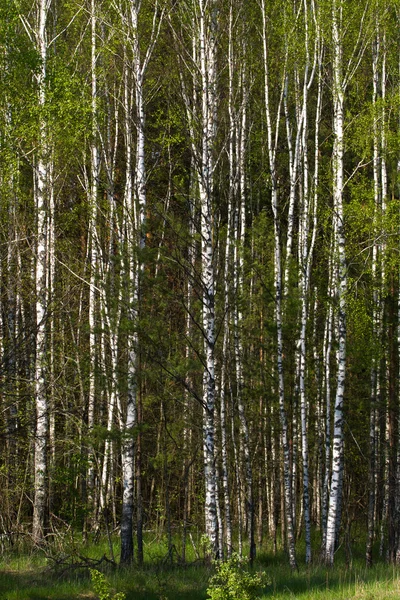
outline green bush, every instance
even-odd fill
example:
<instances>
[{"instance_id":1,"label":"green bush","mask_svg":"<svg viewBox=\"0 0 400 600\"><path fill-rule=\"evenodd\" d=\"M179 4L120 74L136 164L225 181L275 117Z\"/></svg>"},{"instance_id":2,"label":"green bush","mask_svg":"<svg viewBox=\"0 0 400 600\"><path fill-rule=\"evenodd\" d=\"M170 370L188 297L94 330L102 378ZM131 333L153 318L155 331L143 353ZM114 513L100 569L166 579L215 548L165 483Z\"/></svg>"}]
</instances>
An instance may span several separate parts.
<instances>
[{"instance_id":1,"label":"green bush","mask_svg":"<svg viewBox=\"0 0 400 600\"><path fill-rule=\"evenodd\" d=\"M105 576L99 571L94 569L90 569L91 578L93 585L94 592L99 596L99 600L125 600L126 597L125 593L121 592L113 594L110 586Z\"/></svg>"},{"instance_id":2,"label":"green bush","mask_svg":"<svg viewBox=\"0 0 400 600\"><path fill-rule=\"evenodd\" d=\"M265 572L260 572L252 574L244 568L246 561L235 553L225 562L220 562L216 563L216 573L211 577L207 591L209 600L254 600L259 597L259 594L264 586L268 583Z\"/></svg>"}]
</instances>

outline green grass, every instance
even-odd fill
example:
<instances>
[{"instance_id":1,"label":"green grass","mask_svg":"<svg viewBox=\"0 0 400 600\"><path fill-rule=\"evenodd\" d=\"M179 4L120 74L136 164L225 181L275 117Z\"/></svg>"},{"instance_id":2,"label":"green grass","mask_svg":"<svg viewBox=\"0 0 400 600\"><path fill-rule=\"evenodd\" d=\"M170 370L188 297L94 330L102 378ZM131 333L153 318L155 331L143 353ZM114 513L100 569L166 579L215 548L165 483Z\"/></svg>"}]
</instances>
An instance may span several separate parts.
<instances>
[{"instance_id":1,"label":"green grass","mask_svg":"<svg viewBox=\"0 0 400 600\"><path fill-rule=\"evenodd\" d=\"M283 551L275 556L266 551L259 554L255 568L266 572L271 582L262 595L262 600L287 600L291 599L306 600L400 600L400 569L379 561L369 570L364 565L363 547L353 550L351 566L341 550L337 554L334 568L326 569L323 565L315 564L305 567L301 551L299 553L299 571L292 574ZM199 562L184 567L167 564L167 544L148 538L145 548L145 565L141 568L136 567L116 570L107 565L104 571L114 590L126 592L126 600L206 600L207 582L212 572L210 568ZM63 574L56 573L48 567L54 562L39 551L29 553L21 547L0 557L0 600L96 600L87 569L70 570ZM58 552L63 547L67 555L74 550L92 558L100 558L105 554L109 557L109 549L105 542L85 548L72 539L59 544ZM118 545L116 540L114 554L118 557ZM187 560L195 560L190 552Z\"/></svg>"},{"instance_id":2,"label":"green grass","mask_svg":"<svg viewBox=\"0 0 400 600\"><path fill-rule=\"evenodd\" d=\"M328 570L321 566L301 567L298 573L290 573L282 567L272 571L268 571L272 579L272 583L269 590L264 594L263 599L279 600L293 598L301 600L346 600L352 598L362 600L392 600L400 598L400 572L387 565L379 565L370 569L354 566L345 570L339 566Z\"/></svg>"}]
</instances>

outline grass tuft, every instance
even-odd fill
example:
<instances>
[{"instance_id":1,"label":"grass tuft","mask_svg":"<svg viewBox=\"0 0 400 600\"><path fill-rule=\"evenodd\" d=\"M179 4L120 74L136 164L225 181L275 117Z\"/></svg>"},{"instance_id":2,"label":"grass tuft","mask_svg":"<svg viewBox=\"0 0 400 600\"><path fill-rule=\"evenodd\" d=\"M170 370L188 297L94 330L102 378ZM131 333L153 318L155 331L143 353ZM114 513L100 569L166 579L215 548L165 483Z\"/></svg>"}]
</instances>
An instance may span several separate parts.
<instances>
[{"instance_id":1,"label":"grass tuft","mask_svg":"<svg viewBox=\"0 0 400 600\"><path fill-rule=\"evenodd\" d=\"M316 561L310 566L304 565L304 557L299 549L299 572L291 572L287 558L283 552L274 555L267 551L259 552L255 567L255 571L265 571L270 584L265 588L260 597L264 600L398 600L400 596L400 569L379 561L370 570L365 567L363 549L353 548L351 563L342 550L337 553L334 567L329 569ZM148 538L145 545L145 565L140 568L135 564L130 568L113 569L105 563L102 568L113 591L125 593L128 600L206 600L209 581L214 569L189 555L193 563L183 566L178 564L178 552L174 553L172 565L169 559L166 543ZM93 589L88 569L69 570L62 577L48 566L54 562L43 549L32 552L11 552L0 557L0 600L99 600ZM104 554L109 557L108 544L102 542L87 546L74 542L65 542L63 551L67 555L72 552L92 558L100 559ZM118 540L115 540L114 554L118 557Z\"/></svg>"}]
</instances>

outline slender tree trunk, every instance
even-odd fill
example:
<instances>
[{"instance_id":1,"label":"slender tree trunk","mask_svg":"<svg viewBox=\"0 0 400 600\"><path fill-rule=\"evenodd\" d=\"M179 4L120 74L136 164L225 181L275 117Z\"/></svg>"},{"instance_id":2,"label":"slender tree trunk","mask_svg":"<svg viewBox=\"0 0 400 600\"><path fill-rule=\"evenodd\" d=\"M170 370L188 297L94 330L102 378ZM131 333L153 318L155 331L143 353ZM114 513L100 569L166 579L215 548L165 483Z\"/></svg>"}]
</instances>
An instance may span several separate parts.
<instances>
[{"instance_id":1,"label":"slender tree trunk","mask_svg":"<svg viewBox=\"0 0 400 600\"><path fill-rule=\"evenodd\" d=\"M393 560L398 566L400 563L400 429L398 429L397 438L396 467L395 474L395 480L394 484L395 488L394 526L395 533L394 552ZM399 381L400 369L400 292L398 289L397 294L397 354L397 377ZM400 422L400 404L397 408L397 418L399 424Z\"/></svg>"},{"instance_id":2,"label":"slender tree trunk","mask_svg":"<svg viewBox=\"0 0 400 600\"><path fill-rule=\"evenodd\" d=\"M343 131L344 109L344 95L342 70L341 9L337 0L332 0L333 72L333 97L334 109L333 126L334 138L333 161L333 191L335 218L335 231L336 249L338 260L338 271L337 292L339 305L338 310L338 367L335 403L332 460L332 474L330 486L325 559L328 564L333 564L336 538L338 534L338 522L337 517L340 512L344 454L343 421L343 411L345 376L346 360L346 309L347 275L343 205L343 160L344 150Z\"/></svg>"},{"instance_id":3,"label":"slender tree trunk","mask_svg":"<svg viewBox=\"0 0 400 600\"><path fill-rule=\"evenodd\" d=\"M206 495L205 496L205 513L206 533L209 538L214 556L219 556L217 528L216 501L216 480L214 456L214 420L215 398L215 360L214 356L215 338L215 316L214 247L212 230L213 226L213 147L215 136L215 78L216 74L215 53L215 17L216 5L212 2L209 8L202 0L198 0L200 31L199 39L200 47L200 71L202 91L202 144L201 167L198 175L199 179L201 222L201 265L203 296L202 322L204 341L205 364L203 376L203 440Z\"/></svg>"},{"instance_id":4,"label":"slender tree trunk","mask_svg":"<svg viewBox=\"0 0 400 600\"><path fill-rule=\"evenodd\" d=\"M281 238L278 205L278 187L276 167L276 154L278 138L280 109L282 104L283 84L277 111L275 134L273 130L270 105L270 90L268 60L267 27L267 19L264 0L261 1L263 27L262 31L265 85L264 83L269 164L271 180L271 204L274 221L274 275L275 297L275 312L277 336L277 360L279 407L281 426L281 432L283 456L283 466L286 530L290 567L297 570L297 565L295 553L295 540L293 522L292 481L291 482L289 439L287 419L285 403L283 355L282 298L282 281Z\"/></svg>"},{"instance_id":5,"label":"slender tree trunk","mask_svg":"<svg viewBox=\"0 0 400 600\"><path fill-rule=\"evenodd\" d=\"M246 109L247 98L245 88L246 82L242 80L241 84L243 97L241 112L241 129L236 133L237 149L236 155L238 163L239 196L235 214L235 232L236 238L234 248L234 285L236 302L234 312L234 344L236 371L237 402L239 417L241 446L245 461L246 495L245 499L248 536L249 540L249 551L250 565L255 560L254 515L253 478L250 454L250 438L243 397L244 381L242 359L244 352L242 338L242 314L241 305L243 301L244 291L243 278L244 264L243 255L244 251L246 222L245 215L245 162ZM242 72L242 79L245 77Z\"/></svg>"},{"instance_id":6,"label":"slender tree trunk","mask_svg":"<svg viewBox=\"0 0 400 600\"><path fill-rule=\"evenodd\" d=\"M95 419L96 389L96 376L95 378L97 345L95 332L96 324L98 257L99 242L97 235L97 199L100 164L98 147L97 106L97 53L96 42L97 36L96 27L97 19L95 5L95 0L91 0L91 97L92 125L90 150L91 172L91 177L88 190L90 210L88 252L90 259L89 311L89 381L88 404L88 436L90 441L92 435ZM88 459L88 470L87 483L89 516L91 513L91 521L95 520L95 459L93 445L89 440Z\"/></svg>"},{"instance_id":7,"label":"slender tree trunk","mask_svg":"<svg viewBox=\"0 0 400 600\"><path fill-rule=\"evenodd\" d=\"M129 340L128 355L128 391L125 420L122 426L124 437L121 453L122 457L122 489L123 487L121 522L121 551L120 558L121 564L128 564L132 562L134 556L133 535L134 487L134 461L135 447L133 430L137 422L136 413L136 381L134 365L136 364L136 348L131 336ZM125 65L124 74L124 118L125 152L126 161L125 168L125 192L124 205L126 217L125 227L126 231L127 263L126 275L128 284L128 294L129 316L133 325L136 309L136 302L135 291L137 287L137 268L131 255L134 236L132 223L133 215L132 211L134 202L133 197L132 164L132 144L131 123L132 95L130 75L130 70ZM128 61L127 56L124 61Z\"/></svg>"},{"instance_id":8,"label":"slender tree trunk","mask_svg":"<svg viewBox=\"0 0 400 600\"><path fill-rule=\"evenodd\" d=\"M309 460L307 410L308 406L306 394L306 330L308 321L310 280L313 255L317 229L317 205L318 195L317 191L318 175L316 175L313 211L313 226L310 243L309 243L311 219L309 183L309 170L307 140L308 130L308 92L314 77L314 70L310 73L308 8L306 0L304 0L305 38L306 61L303 84L302 124L303 188L302 197L303 201L299 226L299 259L300 267L299 280L301 311L300 335L298 342L298 346L300 353L299 376L299 388L300 396L303 480L303 503L305 527L306 563L311 563L311 516L309 482ZM319 85L318 90L316 120L316 148L318 148L318 127L320 116L321 90ZM318 44L319 40L317 35L314 53L316 57L319 51ZM316 159L314 168L318 169L318 163Z\"/></svg>"},{"instance_id":9,"label":"slender tree trunk","mask_svg":"<svg viewBox=\"0 0 400 600\"><path fill-rule=\"evenodd\" d=\"M122 451L123 489L121 532L121 563L128 564L133 560L133 520L134 466L135 442L133 429L136 423L139 397L138 397L139 341L137 327L140 305L141 273L144 267L141 252L145 246L146 204L145 132L144 77L149 54L142 60L140 50L138 27L141 4L136 1L130 2L128 19L129 25L128 35L131 44L133 57L132 72L135 85L136 130L136 153L134 190L130 187L126 189L127 231L129 288L129 319L132 330L129 335L128 348L128 395L125 422L122 426L126 436ZM141 463L139 459L136 466L137 520L138 563L143 563L143 537L142 530L143 522L141 492ZM130 126L129 102L126 95L131 92L125 91L125 98L125 126L127 145L131 141ZM130 171L130 166L127 162L126 169Z\"/></svg>"},{"instance_id":10,"label":"slender tree trunk","mask_svg":"<svg viewBox=\"0 0 400 600\"><path fill-rule=\"evenodd\" d=\"M372 549L375 532L375 511L376 463L375 459L376 455L375 435L376 425L377 396L378 378L378 365L380 360L376 349L373 353L371 371L370 421L369 441L370 445L369 486L368 515L368 526L366 556L366 562L368 566L372 566ZM379 323L380 319L380 303L377 278L378 276L378 257L379 247L377 241L374 240L372 258L373 296L373 313L372 317L373 339L376 340L380 339L380 327ZM377 115L374 115L373 130L374 137L373 148L373 169L374 181L375 213L377 218L380 207L380 183L378 127ZM379 36L377 36L373 46L373 106L376 107L378 97L379 77L378 65L379 57Z\"/></svg>"},{"instance_id":11,"label":"slender tree trunk","mask_svg":"<svg viewBox=\"0 0 400 600\"><path fill-rule=\"evenodd\" d=\"M37 215L37 236L35 273L36 295L36 345L35 368L35 395L36 417L34 479L35 491L33 521L33 539L35 543L40 543L44 538L47 514L47 485L48 415L47 384L48 380L48 368L46 352L46 327L48 307L47 272L47 264L48 234L47 230L49 205L49 151L48 136L44 113L46 98L46 73L47 45L46 26L50 5L50 0L39 0L37 6L37 27L35 32L36 46L40 56L41 62L36 78L39 109L40 113L39 132L39 145L36 172L35 199Z\"/></svg>"},{"instance_id":12,"label":"slender tree trunk","mask_svg":"<svg viewBox=\"0 0 400 600\"><path fill-rule=\"evenodd\" d=\"M226 399L227 377L227 363L229 332L229 307L228 309L229 281L228 276L230 265L231 232L232 208L232 197L230 196L228 211L228 226L226 243L224 273L224 285L225 289L224 306L224 328L222 348L222 357L220 387L220 417L221 437L222 479L224 502L225 529L227 552L228 559L232 553L232 523L230 497L230 492L228 462L227 418L226 413L227 404Z\"/></svg>"},{"instance_id":13,"label":"slender tree trunk","mask_svg":"<svg viewBox=\"0 0 400 600\"><path fill-rule=\"evenodd\" d=\"M333 330L333 299L334 295L333 288L333 269L330 264L329 272L328 293L328 301L327 314L325 319L325 323L323 343L323 363L324 367L323 378L323 387L325 394L325 452L324 477L322 497L322 542L321 547L325 553L327 530L328 509L329 499L329 488L331 472L330 447L331 449L331 358Z\"/></svg>"}]
</instances>

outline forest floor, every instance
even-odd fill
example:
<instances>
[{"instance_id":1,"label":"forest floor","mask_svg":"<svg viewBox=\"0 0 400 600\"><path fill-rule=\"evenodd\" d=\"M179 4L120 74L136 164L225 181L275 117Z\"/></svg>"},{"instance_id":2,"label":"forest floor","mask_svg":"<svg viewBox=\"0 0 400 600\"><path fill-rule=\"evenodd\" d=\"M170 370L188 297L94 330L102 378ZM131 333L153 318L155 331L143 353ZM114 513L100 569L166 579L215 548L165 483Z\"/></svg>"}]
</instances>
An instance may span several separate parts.
<instances>
[{"instance_id":1,"label":"forest floor","mask_svg":"<svg viewBox=\"0 0 400 600\"><path fill-rule=\"evenodd\" d=\"M263 600L282 600L286 599L315 600L400 600L400 569L378 560L372 568L366 569L361 548L353 550L350 559L338 553L334 567L329 569L317 563L307 567L299 554L299 571L292 573L284 554L259 553L254 570L265 571L270 582L259 597ZM42 551L30 552L4 551L0 557L0 600L97 600L100 596L95 594L88 568L82 566L82 557L88 557L92 560L98 560L110 553L107 544L100 543L78 551L76 547L71 551L71 547L52 549L52 553ZM105 573L110 590L107 600L112 600L116 592L124 592L127 600L206 600L208 583L214 569L200 560L181 566L167 562L166 544L158 542L148 543L145 548L145 563L143 567L134 566L129 569L114 569L104 560L98 568ZM114 550L116 557L118 548L116 542Z\"/></svg>"}]
</instances>

